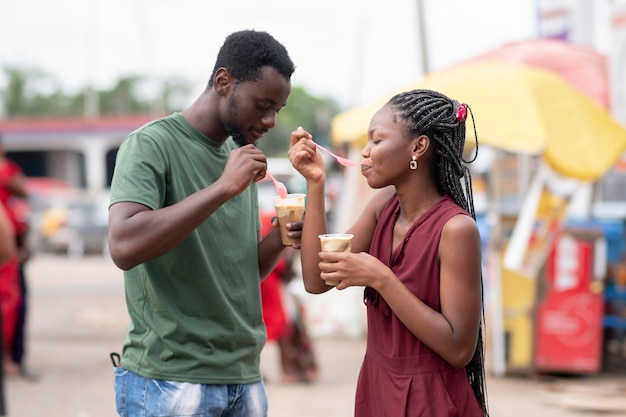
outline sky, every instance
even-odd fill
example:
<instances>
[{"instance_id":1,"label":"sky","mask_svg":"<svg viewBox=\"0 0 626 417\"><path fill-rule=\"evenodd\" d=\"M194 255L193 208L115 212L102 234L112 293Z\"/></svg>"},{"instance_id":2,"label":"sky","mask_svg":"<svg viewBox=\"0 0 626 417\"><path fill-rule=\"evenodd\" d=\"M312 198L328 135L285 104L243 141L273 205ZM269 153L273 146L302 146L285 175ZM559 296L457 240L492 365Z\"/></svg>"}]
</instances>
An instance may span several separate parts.
<instances>
[{"instance_id":1,"label":"sky","mask_svg":"<svg viewBox=\"0 0 626 417\"><path fill-rule=\"evenodd\" d=\"M89 84L97 88L110 88L119 76L137 74L156 80L171 77L183 77L195 87L187 105L199 94L208 80L219 48L228 34L241 29L266 30L286 46L296 67L291 84L304 87L315 96L335 99L343 109L366 104L417 82L426 71L436 71L508 42L531 38L535 31L535 0L423 0L425 38L419 38L417 0L323 0L309 1L287 0L54 0L0 0L0 66L16 66L41 70L51 75L67 90L75 91ZM0 74L0 89L7 82ZM424 50L428 59L421 59Z\"/></svg>"}]
</instances>

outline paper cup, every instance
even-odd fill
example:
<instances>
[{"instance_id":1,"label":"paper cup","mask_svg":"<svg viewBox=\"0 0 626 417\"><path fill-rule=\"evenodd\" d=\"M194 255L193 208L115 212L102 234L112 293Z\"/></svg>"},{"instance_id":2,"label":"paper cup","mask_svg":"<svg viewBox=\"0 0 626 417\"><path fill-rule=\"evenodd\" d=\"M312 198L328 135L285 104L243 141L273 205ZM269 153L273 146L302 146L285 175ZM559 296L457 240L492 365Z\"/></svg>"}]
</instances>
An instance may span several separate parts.
<instances>
[{"instance_id":1,"label":"paper cup","mask_svg":"<svg viewBox=\"0 0 626 417\"><path fill-rule=\"evenodd\" d=\"M305 194L288 194L287 198L283 199L278 196L274 198L274 205L278 219L281 238L283 245L290 246L300 243L300 238L288 237L288 231L286 227L287 223L295 221L302 221L304 217L305 207Z\"/></svg>"},{"instance_id":2,"label":"paper cup","mask_svg":"<svg viewBox=\"0 0 626 417\"><path fill-rule=\"evenodd\" d=\"M321 250L327 252L351 252L351 244L353 236L352 234L323 234L319 236L320 240ZM340 282L334 281L329 280L325 281L327 285L331 286L335 286Z\"/></svg>"}]
</instances>

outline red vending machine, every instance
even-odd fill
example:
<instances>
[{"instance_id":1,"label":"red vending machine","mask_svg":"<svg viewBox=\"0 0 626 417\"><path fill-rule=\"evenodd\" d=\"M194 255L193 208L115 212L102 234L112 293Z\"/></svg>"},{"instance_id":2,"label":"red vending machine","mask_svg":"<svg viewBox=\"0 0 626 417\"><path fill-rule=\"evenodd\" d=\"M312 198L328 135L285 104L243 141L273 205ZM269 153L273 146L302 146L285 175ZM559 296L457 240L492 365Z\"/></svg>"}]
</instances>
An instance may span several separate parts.
<instances>
[{"instance_id":1,"label":"red vending machine","mask_svg":"<svg viewBox=\"0 0 626 417\"><path fill-rule=\"evenodd\" d=\"M602 284L606 271L606 243L602 234L576 232L566 230L558 237L547 261L542 294L537 310L535 352L535 367L537 372L595 373L600 371L602 359L602 323L604 311L604 303L602 293Z\"/></svg>"}]
</instances>

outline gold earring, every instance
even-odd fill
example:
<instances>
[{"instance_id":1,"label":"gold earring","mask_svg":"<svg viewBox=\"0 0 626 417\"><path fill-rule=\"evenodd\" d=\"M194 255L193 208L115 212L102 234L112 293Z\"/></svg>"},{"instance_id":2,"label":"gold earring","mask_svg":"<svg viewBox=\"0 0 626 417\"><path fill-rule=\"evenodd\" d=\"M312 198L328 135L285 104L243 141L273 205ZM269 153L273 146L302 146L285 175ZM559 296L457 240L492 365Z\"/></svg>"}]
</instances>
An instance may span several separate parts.
<instances>
[{"instance_id":1,"label":"gold earring","mask_svg":"<svg viewBox=\"0 0 626 417\"><path fill-rule=\"evenodd\" d=\"M416 170L418 167L418 163L415 155L412 155L412 160L410 162L409 166L411 170Z\"/></svg>"}]
</instances>

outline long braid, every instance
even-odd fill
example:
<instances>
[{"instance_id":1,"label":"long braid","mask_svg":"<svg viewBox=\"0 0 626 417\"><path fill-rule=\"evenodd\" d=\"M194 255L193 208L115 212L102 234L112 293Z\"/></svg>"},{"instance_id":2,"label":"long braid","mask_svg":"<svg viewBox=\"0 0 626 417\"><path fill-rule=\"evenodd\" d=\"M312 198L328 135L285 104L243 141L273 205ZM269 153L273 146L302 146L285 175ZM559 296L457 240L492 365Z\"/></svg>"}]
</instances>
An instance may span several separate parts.
<instances>
[{"instance_id":1,"label":"long braid","mask_svg":"<svg viewBox=\"0 0 626 417\"><path fill-rule=\"evenodd\" d=\"M433 176L437 182L437 187L442 194L448 195L476 221L476 215L474 209L471 176L469 169L464 163L476 160L464 161L463 156L465 140L465 118L456 117L460 103L438 92L429 90L414 90L409 92L399 93L388 102L400 110L399 115L407 121L410 131L414 134L426 134L431 140L431 145L434 149L432 162ZM476 349L473 357L466 367L468 379L476 396L482 407L484 416L489 416L484 365L484 352L483 331L485 324L484 310L483 308ZM478 149L476 129L474 124L474 132L476 140L476 153ZM481 273L481 286L483 278Z\"/></svg>"}]
</instances>

